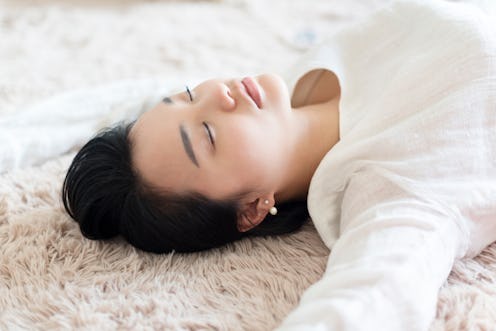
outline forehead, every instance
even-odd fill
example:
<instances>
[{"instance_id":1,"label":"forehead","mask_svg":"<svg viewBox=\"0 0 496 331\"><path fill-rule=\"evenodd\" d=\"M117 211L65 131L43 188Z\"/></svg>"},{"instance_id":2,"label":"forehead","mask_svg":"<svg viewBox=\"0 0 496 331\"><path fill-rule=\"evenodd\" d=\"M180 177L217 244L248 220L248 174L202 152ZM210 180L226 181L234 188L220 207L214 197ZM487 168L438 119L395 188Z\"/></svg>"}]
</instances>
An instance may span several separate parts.
<instances>
[{"instance_id":1,"label":"forehead","mask_svg":"<svg viewBox=\"0 0 496 331\"><path fill-rule=\"evenodd\" d=\"M168 105L161 104L141 115L136 122L130 132L130 138L132 145L132 162L134 168L146 182L163 187L175 186L170 178L170 174L179 172L183 173L190 168L187 163L186 156L182 148L177 116L172 112L168 111Z\"/></svg>"},{"instance_id":2,"label":"forehead","mask_svg":"<svg viewBox=\"0 0 496 331\"><path fill-rule=\"evenodd\" d=\"M130 138L133 144L133 148L139 147L149 140L158 134L159 130L163 127L170 126L171 121L167 119L166 112L162 103L149 110L145 112L137 119L130 132ZM141 148L138 148L137 152L141 151Z\"/></svg>"}]
</instances>

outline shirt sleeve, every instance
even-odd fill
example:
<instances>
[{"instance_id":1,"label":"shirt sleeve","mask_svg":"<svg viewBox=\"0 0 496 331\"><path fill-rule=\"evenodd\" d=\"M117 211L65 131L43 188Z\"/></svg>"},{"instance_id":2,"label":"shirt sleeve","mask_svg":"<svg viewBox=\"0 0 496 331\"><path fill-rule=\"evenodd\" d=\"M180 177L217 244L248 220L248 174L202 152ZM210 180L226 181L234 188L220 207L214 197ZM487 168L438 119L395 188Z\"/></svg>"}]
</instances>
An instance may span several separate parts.
<instances>
[{"instance_id":1,"label":"shirt sleeve","mask_svg":"<svg viewBox=\"0 0 496 331\"><path fill-rule=\"evenodd\" d=\"M311 286L303 295L297 308L291 312L276 331L316 331L331 330L350 331L371 330L394 331L401 330L408 331L427 330L435 316L438 291L447 278L457 255L458 239L461 233L454 220L425 203L421 203L418 199L405 197L380 203L366 209L348 222L342 225L340 237L332 248L326 270L321 280Z\"/></svg>"}]
</instances>

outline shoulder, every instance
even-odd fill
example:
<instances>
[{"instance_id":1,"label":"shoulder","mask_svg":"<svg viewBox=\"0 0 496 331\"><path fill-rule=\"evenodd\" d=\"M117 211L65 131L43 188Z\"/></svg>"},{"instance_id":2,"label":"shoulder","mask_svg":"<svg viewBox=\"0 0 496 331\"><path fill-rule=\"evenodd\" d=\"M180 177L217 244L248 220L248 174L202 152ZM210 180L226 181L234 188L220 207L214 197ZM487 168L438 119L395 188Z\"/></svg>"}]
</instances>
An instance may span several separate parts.
<instances>
[{"instance_id":1,"label":"shoulder","mask_svg":"<svg viewBox=\"0 0 496 331\"><path fill-rule=\"evenodd\" d=\"M491 52L493 55L496 43L495 31L496 33L496 18L490 14L484 6L471 2L436 1L414 0L399 0L392 4L393 8L392 12L396 12L404 21L405 25L409 25L418 29L427 31L432 35L442 35L449 40L461 43L470 41L473 48Z\"/></svg>"}]
</instances>

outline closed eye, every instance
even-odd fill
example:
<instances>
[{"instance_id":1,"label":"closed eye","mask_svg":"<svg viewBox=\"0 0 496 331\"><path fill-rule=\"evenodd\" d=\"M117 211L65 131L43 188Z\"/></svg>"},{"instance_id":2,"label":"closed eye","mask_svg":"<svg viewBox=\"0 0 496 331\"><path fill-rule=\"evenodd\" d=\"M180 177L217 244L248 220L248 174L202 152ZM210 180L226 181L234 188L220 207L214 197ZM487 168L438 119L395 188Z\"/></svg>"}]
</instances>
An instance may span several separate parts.
<instances>
[{"instance_id":1,"label":"closed eye","mask_svg":"<svg viewBox=\"0 0 496 331\"><path fill-rule=\"evenodd\" d=\"M190 87L186 86L186 93L188 94L190 101L193 101L193 98L192 93L189 88Z\"/></svg>"},{"instance_id":2,"label":"closed eye","mask_svg":"<svg viewBox=\"0 0 496 331\"><path fill-rule=\"evenodd\" d=\"M202 122L203 126L204 126L208 136L210 142L213 147L215 148L215 140L209 125L205 122Z\"/></svg>"}]
</instances>

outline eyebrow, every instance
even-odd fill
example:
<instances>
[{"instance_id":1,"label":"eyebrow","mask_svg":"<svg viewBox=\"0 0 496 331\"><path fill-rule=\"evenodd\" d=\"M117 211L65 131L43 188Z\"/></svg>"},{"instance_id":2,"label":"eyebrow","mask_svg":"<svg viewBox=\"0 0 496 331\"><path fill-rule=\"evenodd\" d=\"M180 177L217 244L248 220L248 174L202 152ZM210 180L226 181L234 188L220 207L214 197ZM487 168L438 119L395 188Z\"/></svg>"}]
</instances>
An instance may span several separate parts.
<instances>
[{"instance_id":1,"label":"eyebrow","mask_svg":"<svg viewBox=\"0 0 496 331\"><path fill-rule=\"evenodd\" d=\"M190 159L198 168L200 167L197 160L193 150L191 142L188 134L183 124L180 124L179 128L181 137L185 151Z\"/></svg>"}]
</instances>

